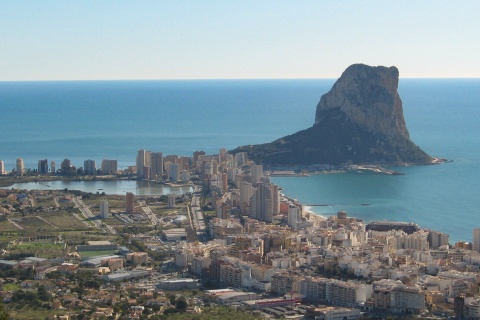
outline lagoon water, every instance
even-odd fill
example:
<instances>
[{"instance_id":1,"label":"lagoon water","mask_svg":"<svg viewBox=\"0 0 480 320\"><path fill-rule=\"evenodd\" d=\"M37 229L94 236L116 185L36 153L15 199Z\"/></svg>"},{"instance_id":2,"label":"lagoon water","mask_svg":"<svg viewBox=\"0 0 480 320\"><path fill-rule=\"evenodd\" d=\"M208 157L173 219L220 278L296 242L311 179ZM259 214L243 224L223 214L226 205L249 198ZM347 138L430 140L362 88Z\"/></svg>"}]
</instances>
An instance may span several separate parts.
<instances>
[{"instance_id":1,"label":"lagoon water","mask_svg":"<svg viewBox=\"0 0 480 320\"><path fill-rule=\"evenodd\" d=\"M114 194L125 195L127 191L142 196L175 194L179 195L192 192L192 188L188 186L169 186L146 181L126 180L122 180L104 181L98 180L96 181L58 181L38 182L20 183L12 185L8 188L14 188L30 190L62 190L66 189L73 190L79 190L84 192Z\"/></svg>"},{"instance_id":2,"label":"lagoon water","mask_svg":"<svg viewBox=\"0 0 480 320\"><path fill-rule=\"evenodd\" d=\"M27 168L36 168L38 159L54 160L58 166L65 157L78 167L87 159L95 159L98 167L103 158L117 159L120 167L134 165L137 149L143 148L168 154L191 155L195 149L217 154L220 147L232 149L240 145L268 142L312 125L319 97L331 88L333 80L258 80L138 81L0 82L0 108L2 132L0 136L0 159L4 161L8 172L13 168L17 157L23 158ZM463 240L471 241L473 227L480 227L480 124L480 79L400 79L399 93L403 101L405 119L412 140L432 156L448 158L454 162L433 166L400 167L394 169L404 172L404 176L385 176L366 174L315 175L310 177L276 177L272 180L281 186L285 194L296 198L305 204L323 204L328 206L311 207L314 212L325 216L341 210L367 221L385 219L416 222L422 226L449 233L451 241ZM105 189L94 185L93 189Z\"/></svg>"}]
</instances>

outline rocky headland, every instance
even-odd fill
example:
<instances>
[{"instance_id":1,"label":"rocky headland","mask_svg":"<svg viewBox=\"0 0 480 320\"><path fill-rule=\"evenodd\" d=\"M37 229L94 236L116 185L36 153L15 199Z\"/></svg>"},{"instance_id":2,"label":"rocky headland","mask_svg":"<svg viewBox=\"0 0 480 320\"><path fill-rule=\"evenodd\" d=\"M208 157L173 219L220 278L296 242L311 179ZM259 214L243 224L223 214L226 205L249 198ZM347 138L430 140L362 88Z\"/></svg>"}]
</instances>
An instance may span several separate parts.
<instances>
[{"instance_id":1,"label":"rocky headland","mask_svg":"<svg viewBox=\"0 0 480 320\"><path fill-rule=\"evenodd\" d=\"M403 114L403 107L398 92L399 73L397 67L385 67L381 66L373 67L362 64L354 64L347 68L335 83L330 91L322 96L317 106L314 124L309 128L265 144L242 146L232 151L232 153L247 152L250 159L267 167L286 166L296 166L322 164L328 164L337 166L343 164L431 164L435 160L410 140Z\"/></svg>"}]
</instances>

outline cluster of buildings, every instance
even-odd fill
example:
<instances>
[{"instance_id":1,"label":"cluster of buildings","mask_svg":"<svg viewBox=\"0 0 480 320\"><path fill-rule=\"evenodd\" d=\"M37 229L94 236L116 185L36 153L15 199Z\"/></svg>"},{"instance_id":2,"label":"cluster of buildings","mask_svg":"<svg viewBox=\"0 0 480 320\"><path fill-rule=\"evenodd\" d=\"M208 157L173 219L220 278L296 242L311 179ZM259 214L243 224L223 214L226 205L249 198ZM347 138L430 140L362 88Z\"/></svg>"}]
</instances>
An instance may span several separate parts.
<instances>
[{"instance_id":1,"label":"cluster of buildings","mask_svg":"<svg viewBox=\"0 0 480 320\"><path fill-rule=\"evenodd\" d=\"M71 164L70 159L64 159L60 164L60 168L57 168L55 161L51 161L49 168L49 163L47 159L38 160L38 166L35 173L42 175L52 174L53 175L58 173L66 175L73 173L77 173L77 167ZM113 174L117 173L118 169L118 165L117 160L103 159L101 163L101 167L97 168L95 160L84 160L83 172L90 175L97 174ZM21 175L25 174L26 170L23 159L21 158L17 158L14 170L15 175ZM4 162L0 159L0 174L6 174Z\"/></svg>"},{"instance_id":2,"label":"cluster of buildings","mask_svg":"<svg viewBox=\"0 0 480 320\"><path fill-rule=\"evenodd\" d=\"M261 166L248 160L246 153L229 154L224 148L216 155L207 155L201 151L194 152L193 157L163 156L162 152L153 152L140 149L137 154L136 165L127 169L136 173L139 179L189 182L193 174L211 201L205 204L215 211L215 216L207 221L205 231L211 240L200 242L183 228L162 230L165 241L175 242L174 263L177 267L203 281L217 284L221 288L229 287L238 290L221 293L221 304L243 304L252 308L271 308L303 301L308 303L329 305L328 308L308 310L313 314L339 316L350 319L358 318L361 311L383 314L419 314L428 309L442 316L456 316L474 319L480 314L480 228L473 230L473 244L459 243L452 247L447 234L420 228L416 224L382 221L367 224L342 212L328 218L319 217L304 210L300 203L281 194L281 189L271 182ZM145 277L144 271L123 271L127 264L138 265L148 262L147 253L130 253L123 256L101 257L84 262L100 268L107 268L111 272L103 279L108 282ZM201 282L191 279L169 279L159 284L159 288L166 290L197 288ZM77 246L77 252L114 250L115 245L101 242ZM126 196L126 213L135 213L135 194L128 192ZM117 172L116 160L104 160L101 171L107 173ZM270 293L284 301L271 300L260 302L258 293ZM94 160L85 160L84 172L96 172ZM48 160L40 160L38 173L48 171ZM102 201L100 211L102 216L108 216L108 202ZM72 166L66 158L61 165L61 170L71 170ZM175 206L175 195L168 195L168 206ZM23 172L23 161L17 160L17 172ZM191 212L197 212L192 201ZM191 228L199 229L192 223Z\"/></svg>"}]
</instances>

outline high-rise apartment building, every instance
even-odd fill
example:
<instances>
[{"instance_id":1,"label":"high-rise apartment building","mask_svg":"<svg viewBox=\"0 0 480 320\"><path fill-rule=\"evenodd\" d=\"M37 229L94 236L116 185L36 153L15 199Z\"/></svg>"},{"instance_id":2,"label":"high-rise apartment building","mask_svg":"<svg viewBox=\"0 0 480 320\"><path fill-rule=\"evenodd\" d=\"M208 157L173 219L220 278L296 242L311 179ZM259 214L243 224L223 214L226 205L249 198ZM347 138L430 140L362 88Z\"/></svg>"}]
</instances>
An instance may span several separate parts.
<instances>
[{"instance_id":1,"label":"high-rise apartment building","mask_svg":"<svg viewBox=\"0 0 480 320\"><path fill-rule=\"evenodd\" d=\"M280 209L280 195L278 186L270 183L270 179L266 178L262 178L260 182L257 185L257 187L254 193L250 199L250 204L251 216L255 219L268 222L272 222L273 216L278 214Z\"/></svg>"},{"instance_id":2,"label":"high-rise apartment building","mask_svg":"<svg viewBox=\"0 0 480 320\"><path fill-rule=\"evenodd\" d=\"M227 156L228 152L225 148L221 148L219 151L219 155L218 160L220 163L226 161Z\"/></svg>"},{"instance_id":3,"label":"high-rise apartment building","mask_svg":"<svg viewBox=\"0 0 480 320\"><path fill-rule=\"evenodd\" d=\"M52 174L55 174L56 172L56 165L55 161L52 160L51 162L50 169Z\"/></svg>"},{"instance_id":4,"label":"high-rise apartment building","mask_svg":"<svg viewBox=\"0 0 480 320\"><path fill-rule=\"evenodd\" d=\"M259 182L255 191L251 198L250 202L251 216L256 219L262 221L271 222L273 218L273 197L270 185L262 182Z\"/></svg>"},{"instance_id":5,"label":"high-rise apartment building","mask_svg":"<svg viewBox=\"0 0 480 320\"><path fill-rule=\"evenodd\" d=\"M299 220L300 220L301 216L301 212L299 207L294 205L289 205L288 212L288 225L293 228L295 229Z\"/></svg>"},{"instance_id":6,"label":"high-rise apartment building","mask_svg":"<svg viewBox=\"0 0 480 320\"><path fill-rule=\"evenodd\" d=\"M61 168L62 172L64 172L70 170L71 166L71 161L68 159L64 159L61 163Z\"/></svg>"},{"instance_id":7,"label":"high-rise apartment building","mask_svg":"<svg viewBox=\"0 0 480 320\"><path fill-rule=\"evenodd\" d=\"M167 198L168 200L168 207L175 207L175 205L176 195L174 194L168 194Z\"/></svg>"},{"instance_id":8,"label":"high-rise apartment building","mask_svg":"<svg viewBox=\"0 0 480 320\"><path fill-rule=\"evenodd\" d=\"M97 169L96 168L96 164L95 160L93 160L89 159L84 161L84 172L89 175L91 175L95 174Z\"/></svg>"},{"instance_id":9,"label":"high-rise apartment building","mask_svg":"<svg viewBox=\"0 0 480 320\"><path fill-rule=\"evenodd\" d=\"M256 186L255 185L260 182L260 181L263 176L263 166L261 165L252 165L250 168L252 179L252 185Z\"/></svg>"},{"instance_id":10,"label":"high-rise apartment building","mask_svg":"<svg viewBox=\"0 0 480 320\"><path fill-rule=\"evenodd\" d=\"M133 193L129 192L127 192L126 195L126 212L130 214L132 214L134 213L135 201L135 197Z\"/></svg>"},{"instance_id":11,"label":"high-rise apartment building","mask_svg":"<svg viewBox=\"0 0 480 320\"><path fill-rule=\"evenodd\" d=\"M428 240L430 250L431 249L437 249L442 246L444 245L448 245L449 243L449 235L447 234L436 231L430 230L428 234L427 240Z\"/></svg>"},{"instance_id":12,"label":"high-rise apartment building","mask_svg":"<svg viewBox=\"0 0 480 320\"><path fill-rule=\"evenodd\" d=\"M179 179L179 174L180 176L179 169L179 165L174 163L171 163L170 165L170 169L169 173L170 175L169 177L172 182L177 182Z\"/></svg>"},{"instance_id":13,"label":"high-rise apartment building","mask_svg":"<svg viewBox=\"0 0 480 320\"><path fill-rule=\"evenodd\" d=\"M477 252L480 252L480 228L474 228L473 231L473 242L472 240L473 246L473 250Z\"/></svg>"},{"instance_id":14,"label":"high-rise apartment building","mask_svg":"<svg viewBox=\"0 0 480 320\"><path fill-rule=\"evenodd\" d=\"M100 215L101 219L105 219L109 217L109 210L108 201L106 200L102 200L100 203Z\"/></svg>"},{"instance_id":15,"label":"high-rise apartment building","mask_svg":"<svg viewBox=\"0 0 480 320\"><path fill-rule=\"evenodd\" d=\"M244 180L242 179L239 180L240 190L240 207L241 211L243 214L247 214L247 208L250 202L250 200L255 191L255 190L252 186L252 184L246 181L242 181Z\"/></svg>"},{"instance_id":16,"label":"high-rise apartment building","mask_svg":"<svg viewBox=\"0 0 480 320\"><path fill-rule=\"evenodd\" d=\"M117 171L117 160L103 159L102 162L101 166L101 170L103 174L115 174Z\"/></svg>"},{"instance_id":17,"label":"high-rise apartment building","mask_svg":"<svg viewBox=\"0 0 480 320\"><path fill-rule=\"evenodd\" d=\"M137 155L136 161L137 171L137 175L138 179L147 179L149 175L150 170L148 170L148 174L147 175L145 174L147 170L145 170L145 167L151 167L151 152L143 149L139 149Z\"/></svg>"},{"instance_id":18,"label":"high-rise apartment building","mask_svg":"<svg viewBox=\"0 0 480 320\"><path fill-rule=\"evenodd\" d=\"M0 162L0 175L6 174L5 173L5 166L3 161L1 159Z\"/></svg>"},{"instance_id":19,"label":"high-rise apartment building","mask_svg":"<svg viewBox=\"0 0 480 320\"><path fill-rule=\"evenodd\" d=\"M23 175L24 173L25 168L24 167L24 163L22 158L17 158L16 161L16 175Z\"/></svg>"},{"instance_id":20,"label":"high-rise apartment building","mask_svg":"<svg viewBox=\"0 0 480 320\"><path fill-rule=\"evenodd\" d=\"M227 192L228 190L228 177L227 173L223 173L221 174L222 188L222 192Z\"/></svg>"},{"instance_id":21,"label":"high-rise apartment building","mask_svg":"<svg viewBox=\"0 0 480 320\"><path fill-rule=\"evenodd\" d=\"M150 160L151 169L150 167L151 174L151 178L160 180L162 179L163 171L163 153L161 152L151 152L150 154L151 162Z\"/></svg>"},{"instance_id":22,"label":"high-rise apartment building","mask_svg":"<svg viewBox=\"0 0 480 320\"><path fill-rule=\"evenodd\" d=\"M191 177L190 176L190 172L187 170L183 170L181 174L181 179L183 183L185 183L189 182Z\"/></svg>"},{"instance_id":23,"label":"high-rise apartment building","mask_svg":"<svg viewBox=\"0 0 480 320\"><path fill-rule=\"evenodd\" d=\"M48 160L46 159L42 160L39 160L38 163L38 174L47 174L48 172Z\"/></svg>"},{"instance_id":24,"label":"high-rise apartment building","mask_svg":"<svg viewBox=\"0 0 480 320\"><path fill-rule=\"evenodd\" d=\"M198 161L200 157L201 156L205 156L205 152L203 151L195 151L193 154L193 161L195 164L197 160Z\"/></svg>"}]
</instances>

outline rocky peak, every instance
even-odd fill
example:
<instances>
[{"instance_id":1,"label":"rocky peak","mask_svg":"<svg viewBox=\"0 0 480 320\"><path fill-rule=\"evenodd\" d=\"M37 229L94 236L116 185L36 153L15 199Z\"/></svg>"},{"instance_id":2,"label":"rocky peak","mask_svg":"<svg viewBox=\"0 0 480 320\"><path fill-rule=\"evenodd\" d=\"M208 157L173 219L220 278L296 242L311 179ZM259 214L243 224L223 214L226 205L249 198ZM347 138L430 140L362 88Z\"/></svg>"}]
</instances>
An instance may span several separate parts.
<instances>
[{"instance_id":1,"label":"rocky peak","mask_svg":"<svg viewBox=\"0 0 480 320\"><path fill-rule=\"evenodd\" d=\"M399 79L399 73L397 67L385 67L381 66L373 67L362 64L354 64L347 68L328 93L322 96L317 106L316 112L315 125L321 124L322 120L327 120L324 115L329 114L329 110L337 108L345 114L347 119L363 127L367 130L373 133L377 133L392 137L400 135L409 139L409 134L404 120L402 102L397 91Z\"/></svg>"},{"instance_id":2,"label":"rocky peak","mask_svg":"<svg viewBox=\"0 0 480 320\"><path fill-rule=\"evenodd\" d=\"M399 79L399 73L396 67L372 67L361 64L355 64L347 68L328 93L322 96L317 106L314 126L269 143L239 147L231 152L247 152L250 159L265 166L278 167L319 164L327 164L338 165L346 163L363 164L399 164L403 163L426 164L432 163L433 159L410 140L403 115L402 103L397 91Z\"/></svg>"}]
</instances>

